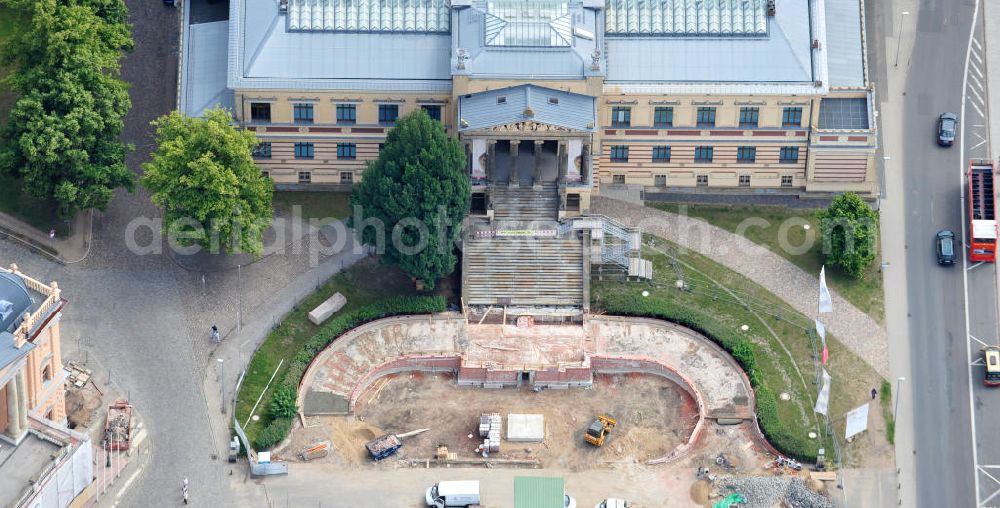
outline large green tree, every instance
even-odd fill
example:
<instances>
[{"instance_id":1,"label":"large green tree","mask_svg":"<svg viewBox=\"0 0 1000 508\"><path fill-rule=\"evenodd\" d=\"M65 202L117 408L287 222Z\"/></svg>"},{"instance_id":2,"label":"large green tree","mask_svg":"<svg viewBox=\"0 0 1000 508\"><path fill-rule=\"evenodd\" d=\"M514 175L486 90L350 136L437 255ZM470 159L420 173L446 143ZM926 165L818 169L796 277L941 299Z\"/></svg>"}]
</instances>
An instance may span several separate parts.
<instances>
[{"instance_id":1,"label":"large green tree","mask_svg":"<svg viewBox=\"0 0 1000 508\"><path fill-rule=\"evenodd\" d=\"M447 135L439 122L430 119L424 111L417 111L400 119L389 133L378 159L369 164L360 183L355 185L349 200L353 209L352 224L359 233L364 244L384 247L383 260L397 264L412 277L423 280L428 288L433 288L437 280L453 272L457 261L454 244L469 206L470 182L465 170L465 155L459 143ZM373 225L373 219L384 225L384 232Z\"/></svg>"},{"instance_id":2,"label":"large green tree","mask_svg":"<svg viewBox=\"0 0 1000 508\"><path fill-rule=\"evenodd\" d=\"M876 239L878 232L878 214L855 193L845 193L834 198L828 209L817 213L823 240L823 251L826 261L858 279L862 278L866 268L876 259Z\"/></svg>"},{"instance_id":3,"label":"large green tree","mask_svg":"<svg viewBox=\"0 0 1000 508\"><path fill-rule=\"evenodd\" d=\"M231 114L220 108L205 111L204 118L189 117L175 111L154 121L157 137L157 145L150 162L143 164L144 174L142 184L151 193L152 201L163 208L166 231L182 246L199 245L212 252L261 254L263 231L271 224L273 187L271 180L263 175L252 159L251 152L258 142L253 132L234 128Z\"/></svg>"},{"instance_id":4,"label":"large green tree","mask_svg":"<svg viewBox=\"0 0 1000 508\"><path fill-rule=\"evenodd\" d=\"M95 207L105 209L117 187L132 190L135 178L124 163L124 157L131 148L120 141L124 118L131 106L126 84L119 77L119 60L123 51L133 47L124 3L120 0L1 0L26 21L20 24L0 52L3 63L15 69L5 81L18 97L0 134L0 170L23 179L23 190L36 197L53 198L59 203L61 212L67 215L78 209Z\"/></svg>"}]
</instances>

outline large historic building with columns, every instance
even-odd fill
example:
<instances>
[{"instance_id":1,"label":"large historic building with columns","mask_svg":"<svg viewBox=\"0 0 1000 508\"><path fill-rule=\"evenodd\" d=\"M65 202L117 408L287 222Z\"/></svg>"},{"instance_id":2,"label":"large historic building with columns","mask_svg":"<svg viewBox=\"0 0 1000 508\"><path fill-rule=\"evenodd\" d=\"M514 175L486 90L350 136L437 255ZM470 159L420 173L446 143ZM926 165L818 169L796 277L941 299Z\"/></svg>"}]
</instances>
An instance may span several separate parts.
<instances>
[{"instance_id":1,"label":"large historic building with columns","mask_svg":"<svg viewBox=\"0 0 1000 508\"><path fill-rule=\"evenodd\" d=\"M377 157L387 132L399 116L422 109L466 146L475 202L487 206L493 185L554 184L565 212L586 211L591 193L603 186L620 186L652 193L673 191L823 193L852 191L871 196L878 192L874 101L866 73L863 6L856 0L231 0L228 21L186 23L180 107L192 116L217 104L231 109L240 125L257 133L262 143L254 153L258 165L279 185L346 186L362 179L366 162Z\"/></svg>"},{"instance_id":2,"label":"large historic building with columns","mask_svg":"<svg viewBox=\"0 0 1000 508\"><path fill-rule=\"evenodd\" d=\"M8 269L0 269L0 387L0 439L17 445L30 429L29 415L63 425L66 421L64 373L62 363L60 341L60 314L65 303L57 283L44 284L18 271L15 264Z\"/></svg>"}]
</instances>

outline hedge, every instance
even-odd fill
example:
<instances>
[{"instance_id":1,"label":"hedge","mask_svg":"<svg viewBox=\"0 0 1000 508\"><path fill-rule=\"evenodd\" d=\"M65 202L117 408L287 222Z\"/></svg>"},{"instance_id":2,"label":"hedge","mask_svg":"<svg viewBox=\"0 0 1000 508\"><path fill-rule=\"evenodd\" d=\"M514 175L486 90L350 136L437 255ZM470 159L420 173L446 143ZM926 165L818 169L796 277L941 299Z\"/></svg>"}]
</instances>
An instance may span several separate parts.
<instances>
[{"instance_id":1,"label":"hedge","mask_svg":"<svg viewBox=\"0 0 1000 508\"><path fill-rule=\"evenodd\" d=\"M611 293L602 295L604 307L611 314L663 319L688 327L714 340L735 358L745 371L755 391L757 418L763 433L774 446L787 456L806 461L816 461L817 450L802 446L803 441L790 435L786 426L779 418L777 411L777 401L774 391L763 383L763 375L758 367L756 359L759 353L759 346L716 320L711 316L674 303L666 299L643 297L631 294Z\"/></svg>"},{"instance_id":2,"label":"hedge","mask_svg":"<svg viewBox=\"0 0 1000 508\"><path fill-rule=\"evenodd\" d=\"M289 391L295 392L303 375L314 357L342 334L361 325L378 319L399 315L429 314L446 311L446 302L443 296L420 296L418 297L394 297L346 312L325 323L294 355L283 375L277 380L276 387L267 397L262 407L268 407L271 420L256 436L249 436L257 449L267 449L282 441L287 435L291 428L292 419L287 417L287 403L274 403L275 394L282 394L287 397ZM279 339L276 335L272 334L267 340Z\"/></svg>"}]
</instances>

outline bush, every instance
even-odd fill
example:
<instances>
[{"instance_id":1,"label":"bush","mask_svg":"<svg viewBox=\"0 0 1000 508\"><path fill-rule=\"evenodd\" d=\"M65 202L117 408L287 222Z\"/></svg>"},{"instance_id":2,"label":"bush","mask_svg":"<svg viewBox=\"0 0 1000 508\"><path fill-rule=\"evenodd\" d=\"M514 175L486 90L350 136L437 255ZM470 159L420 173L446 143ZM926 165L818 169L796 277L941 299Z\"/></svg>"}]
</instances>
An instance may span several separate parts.
<instances>
[{"instance_id":1,"label":"bush","mask_svg":"<svg viewBox=\"0 0 1000 508\"><path fill-rule=\"evenodd\" d=\"M254 447L258 450L266 450L281 442L287 436L290 431L292 423L292 418L278 418L273 420L262 430L258 434L254 439Z\"/></svg>"},{"instance_id":2,"label":"bush","mask_svg":"<svg viewBox=\"0 0 1000 508\"><path fill-rule=\"evenodd\" d=\"M296 402L296 390L294 386L285 384L276 389L271 400L270 409L271 415L276 418L291 418L297 415L298 409Z\"/></svg>"},{"instance_id":3,"label":"bush","mask_svg":"<svg viewBox=\"0 0 1000 508\"><path fill-rule=\"evenodd\" d=\"M815 461L817 449L806 449L800 445L801 441L790 434L786 425L780 420L777 409L777 400L773 391L763 384L763 376L758 367L756 359L759 353L757 345L722 324L709 315L700 313L678 305L669 300L650 297L642 297L632 294L611 293L603 295L605 309L611 314L657 318L673 322L690 328L708 337L717 343L733 356L746 372L756 395L757 410L757 418L763 433L772 444L787 456L800 460Z\"/></svg>"}]
</instances>

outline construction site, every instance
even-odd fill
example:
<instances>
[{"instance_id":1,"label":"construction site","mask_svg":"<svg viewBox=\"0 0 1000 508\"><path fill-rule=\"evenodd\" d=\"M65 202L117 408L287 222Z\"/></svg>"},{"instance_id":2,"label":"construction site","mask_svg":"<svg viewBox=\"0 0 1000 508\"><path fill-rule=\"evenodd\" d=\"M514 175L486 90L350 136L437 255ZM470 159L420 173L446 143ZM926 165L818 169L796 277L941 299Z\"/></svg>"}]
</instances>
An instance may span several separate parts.
<instances>
[{"instance_id":1,"label":"construction site","mask_svg":"<svg viewBox=\"0 0 1000 508\"><path fill-rule=\"evenodd\" d=\"M460 469L465 475L485 469L561 471L572 487L574 476L615 469L608 481L586 482L582 489L594 489L594 498L581 496L582 507L599 503L598 488L621 484L621 478L653 478L656 488L646 485L626 492L635 506L767 506L828 507L830 501L815 492L826 487L796 463L776 454L756 425L754 392L746 375L734 359L707 336L669 322L644 318L595 315L590 312L590 278L596 275L639 281L652 278L652 264L641 257L641 232L599 216L570 216L558 196L564 170L541 171L537 157L523 182L487 186L484 204L463 235L461 310L430 315L392 317L370 322L343 334L316 356L300 382L297 400L301 415L291 437L272 456L313 467L378 475L408 470ZM489 159L486 165L506 166L505 161Z\"/></svg>"}]
</instances>

